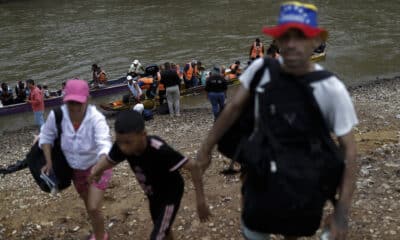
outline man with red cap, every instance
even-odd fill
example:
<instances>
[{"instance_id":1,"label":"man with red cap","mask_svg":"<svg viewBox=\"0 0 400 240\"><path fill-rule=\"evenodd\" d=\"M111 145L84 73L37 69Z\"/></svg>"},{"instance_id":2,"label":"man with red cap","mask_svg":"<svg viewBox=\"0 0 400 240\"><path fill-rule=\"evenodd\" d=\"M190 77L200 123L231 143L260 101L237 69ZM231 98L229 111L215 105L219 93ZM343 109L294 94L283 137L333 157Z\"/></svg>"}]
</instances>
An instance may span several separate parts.
<instances>
[{"instance_id":1,"label":"man with red cap","mask_svg":"<svg viewBox=\"0 0 400 240\"><path fill-rule=\"evenodd\" d=\"M320 65L310 62L310 57L316 47L327 38L327 31L319 27L317 21L317 9L314 5L297 2L288 2L281 5L279 18L277 26L263 28L263 32L275 39L282 57L279 61L274 59L256 59L240 77L241 84L235 97L226 105L198 151L198 160L205 170L210 166L212 149L225 135L237 121L242 121L244 114L253 118L248 124L253 126L249 133L241 139L235 159L241 163L243 180L242 193L243 200L242 225L242 232L245 238L253 240L269 239L269 234L282 234L287 239L297 239L298 237L314 235L320 224L324 205L327 200L332 200L334 207L329 226L330 239L345 239L348 228L348 219L352 196L355 188L357 166L356 161L356 146L352 129L358 121L350 96L344 84L333 74L323 69ZM331 139L335 134L338 145ZM339 149L342 155L336 154Z\"/></svg>"}]
</instances>

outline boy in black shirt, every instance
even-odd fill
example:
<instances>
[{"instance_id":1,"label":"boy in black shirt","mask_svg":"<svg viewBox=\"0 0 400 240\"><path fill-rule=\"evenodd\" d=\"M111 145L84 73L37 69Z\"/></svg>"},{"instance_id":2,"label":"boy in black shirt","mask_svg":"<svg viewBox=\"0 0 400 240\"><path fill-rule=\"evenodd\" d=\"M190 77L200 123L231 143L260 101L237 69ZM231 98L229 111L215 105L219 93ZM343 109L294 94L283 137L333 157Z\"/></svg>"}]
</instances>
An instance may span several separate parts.
<instances>
[{"instance_id":1,"label":"boy in black shirt","mask_svg":"<svg viewBox=\"0 0 400 240\"><path fill-rule=\"evenodd\" d=\"M149 200L151 216L154 226L151 234L150 239L173 239L172 232L170 229L178 210L183 193L184 187L184 182L182 177L178 170L183 167L191 171L192 179L196 190L197 210L201 221L206 221L210 214L209 210L204 198L203 185L199 166L194 160L186 158L169 146L161 139L155 136L147 136L144 125L144 122L141 115L134 111L124 111L119 114L115 122L116 141L113 146L110 152L107 160L103 160L97 163L92 169L89 181L93 181L99 179L103 171L126 159L127 159L139 183L147 196Z\"/></svg>"}]
</instances>

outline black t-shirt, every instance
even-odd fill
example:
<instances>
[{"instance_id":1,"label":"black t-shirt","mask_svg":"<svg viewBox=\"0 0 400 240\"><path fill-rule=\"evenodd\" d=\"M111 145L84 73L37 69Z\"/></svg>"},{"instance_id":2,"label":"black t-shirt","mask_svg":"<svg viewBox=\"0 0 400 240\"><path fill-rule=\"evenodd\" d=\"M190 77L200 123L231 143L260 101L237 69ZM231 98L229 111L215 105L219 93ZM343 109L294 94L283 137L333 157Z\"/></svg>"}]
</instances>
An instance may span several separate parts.
<instances>
[{"instance_id":1,"label":"black t-shirt","mask_svg":"<svg viewBox=\"0 0 400 240\"><path fill-rule=\"evenodd\" d=\"M218 75L211 75L206 81L206 85L205 90L208 92L223 92L227 90L227 82L222 76Z\"/></svg>"},{"instance_id":2,"label":"black t-shirt","mask_svg":"<svg viewBox=\"0 0 400 240\"><path fill-rule=\"evenodd\" d=\"M182 176L179 172L179 168L186 163L187 158L169 146L161 138L154 136L147 136L147 146L144 152L139 156L128 156L122 153L120 149L116 143L114 143L109 155L111 161L117 163L127 159L131 168L135 174L138 181L145 193L150 198L160 200L164 202L172 202L182 196L184 184Z\"/></svg>"},{"instance_id":3,"label":"black t-shirt","mask_svg":"<svg viewBox=\"0 0 400 240\"><path fill-rule=\"evenodd\" d=\"M180 83L180 79L176 71L172 70L165 70L161 75L161 83L165 85L165 87L170 87L181 84Z\"/></svg>"}]
</instances>

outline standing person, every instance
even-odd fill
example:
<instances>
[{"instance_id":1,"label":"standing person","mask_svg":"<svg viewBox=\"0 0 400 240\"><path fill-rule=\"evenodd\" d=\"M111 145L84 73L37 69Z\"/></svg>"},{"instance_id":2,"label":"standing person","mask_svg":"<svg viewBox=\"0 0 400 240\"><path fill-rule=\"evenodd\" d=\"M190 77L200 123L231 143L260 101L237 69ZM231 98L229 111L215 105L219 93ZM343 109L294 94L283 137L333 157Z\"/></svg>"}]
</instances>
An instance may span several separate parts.
<instances>
[{"instance_id":1,"label":"standing person","mask_svg":"<svg viewBox=\"0 0 400 240\"><path fill-rule=\"evenodd\" d=\"M167 62L163 65L165 66L165 70L161 75L161 83L165 85L166 90L167 102L169 110L170 116L180 116L180 93L179 86L181 81L176 71L176 70L171 69L171 66L169 62Z\"/></svg>"},{"instance_id":2,"label":"standing person","mask_svg":"<svg viewBox=\"0 0 400 240\"><path fill-rule=\"evenodd\" d=\"M34 117L36 125L39 127L39 132L44 122L44 108L45 110L44 103L44 98L41 90L36 86L35 85L34 80L30 79L29 78L26 82L29 89L30 89L30 93L27 102L31 104L33 112L34 112Z\"/></svg>"},{"instance_id":3,"label":"standing person","mask_svg":"<svg viewBox=\"0 0 400 240\"><path fill-rule=\"evenodd\" d=\"M15 87L16 98L15 99L15 103L21 103L25 102L27 96L26 94L25 83L24 85L23 81L18 81L17 85Z\"/></svg>"},{"instance_id":4,"label":"standing person","mask_svg":"<svg viewBox=\"0 0 400 240\"><path fill-rule=\"evenodd\" d=\"M89 183L87 179L90 173L92 166L101 159L105 159L112 145L109 128L104 116L93 106L88 104L89 88L87 81L75 79L67 81L65 88L64 103L61 108L63 114L63 118L61 124L62 131L61 138L61 148L65 156L68 163L73 170L73 181L75 188L79 195L83 200L92 225L93 231L90 240L108 239L108 235L105 231L104 226L104 218L102 212L102 206L104 194L112 175L112 170L107 170L101 175L101 179L95 183ZM48 175L52 170L51 147L57 135L57 129L55 123L55 115L51 111L39 137L39 145L43 150L47 164L43 167L42 171Z\"/></svg>"},{"instance_id":5,"label":"standing person","mask_svg":"<svg viewBox=\"0 0 400 240\"><path fill-rule=\"evenodd\" d=\"M198 71L197 62L196 60L192 60L192 61L186 64L183 71L183 77L186 89L194 87L198 85Z\"/></svg>"},{"instance_id":6,"label":"standing person","mask_svg":"<svg viewBox=\"0 0 400 240\"><path fill-rule=\"evenodd\" d=\"M240 157L244 179L242 188L243 206L242 218L243 232L246 239L267 239L270 233L283 234L288 240L307 235L313 235L320 225L322 212L325 201L329 198L334 198L336 191L338 195L334 208L330 225L330 239L345 239L348 229L348 220L352 196L355 188L357 166L356 161L356 145L352 129L358 121L350 96L343 83L333 74L317 79L317 75L324 73L321 66L310 62L310 56L315 48L327 37L327 32L317 26L317 9L314 5L297 2L288 2L281 6L279 21L277 27L265 27L263 32L275 38L281 51L282 63L272 59L261 59L254 61L240 77L241 84L235 97L224 109L201 146L198 155L198 160L205 170L210 165L212 148L248 107L253 105L246 105L254 99L254 105L249 114L253 114L256 122L252 136L243 147ZM331 132L337 137L339 148L343 154L343 158L336 157L337 147L331 136ZM338 164L329 171L333 164Z\"/></svg>"},{"instance_id":7,"label":"standing person","mask_svg":"<svg viewBox=\"0 0 400 240\"><path fill-rule=\"evenodd\" d=\"M251 45L249 56L250 56L250 60L253 61L258 58L262 58L264 55L264 47L262 43L261 43L259 38L256 38L255 42Z\"/></svg>"},{"instance_id":8,"label":"standing person","mask_svg":"<svg viewBox=\"0 0 400 240\"><path fill-rule=\"evenodd\" d=\"M197 163L192 159L185 157L171 147L164 141L160 138L156 136L148 136L146 132L143 119L141 115L134 111L124 111L119 114L115 122L116 141L113 146L109 154L108 158L104 158L93 167L89 180L91 181L99 179L105 169L109 169L122 161L127 160L139 183L148 198L153 227L150 238L152 240L174 239L171 230L172 224L179 208L184 189L184 181L179 171L180 168L184 168L190 171L195 189L198 215L201 221L207 220L210 214L209 209L205 201L200 169Z\"/></svg>"},{"instance_id":9,"label":"standing person","mask_svg":"<svg viewBox=\"0 0 400 240\"><path fill-rule=\"evenodd\" d=\"M219 114L222 110L224 108L227 86L227 82L220 72L220 68L216 66L215 65L212 71L211 70L211 75L207 78L206 83L205 89L207 93L207 96L212 106L213 116L214 114L214 120L216 120Z\"/></svg>"}]
</instances>

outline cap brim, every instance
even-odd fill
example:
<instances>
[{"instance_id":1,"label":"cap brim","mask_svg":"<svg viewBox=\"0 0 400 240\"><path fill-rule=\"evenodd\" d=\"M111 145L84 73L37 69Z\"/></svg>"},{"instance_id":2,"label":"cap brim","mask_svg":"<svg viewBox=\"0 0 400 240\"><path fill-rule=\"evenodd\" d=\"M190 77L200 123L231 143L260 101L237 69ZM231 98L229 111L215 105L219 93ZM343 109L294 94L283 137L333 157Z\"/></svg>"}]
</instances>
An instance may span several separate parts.
<instances>
[{"instance_id":1,"label":"cap brim","mask_svg":"<svg viewBox=\"0 0 400 240\"><path fill-rule=\"evenodd\" d=\"M86 103L87 101L87 96L77 95L71 94L69 94L65 96L63 100L64 102L73 101L81 103Z\"/></svg>"},{"instance_id":2,"label":"cap brim","mask_svg":"<svg viewBox=\"0 0 400 240\"><path fill-rule=\"evenodd\" d=\"M317 28L311 27L308 25L303 24L299 23L287 23L278 26L270 27L264 27L262 31L263 31L264 34L271 36L274 38L278 38L288 31L288 30L293 28L298 29L303 32L305 36L309 38L313 38L319 36L321 37L323 41L327 41L326 40L328 36L328 32L325 29L321 28Z\"/></svg>"}]
</instances>

